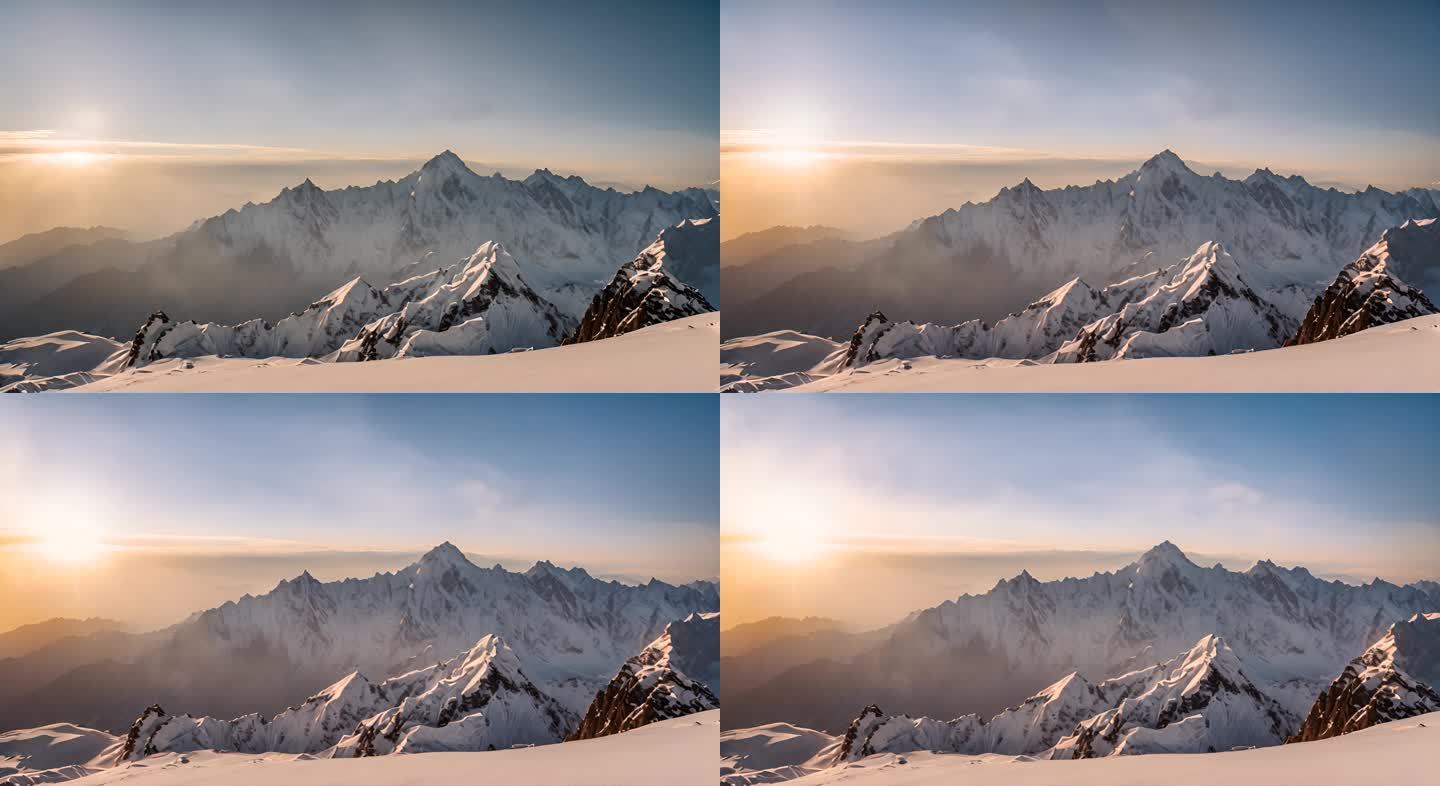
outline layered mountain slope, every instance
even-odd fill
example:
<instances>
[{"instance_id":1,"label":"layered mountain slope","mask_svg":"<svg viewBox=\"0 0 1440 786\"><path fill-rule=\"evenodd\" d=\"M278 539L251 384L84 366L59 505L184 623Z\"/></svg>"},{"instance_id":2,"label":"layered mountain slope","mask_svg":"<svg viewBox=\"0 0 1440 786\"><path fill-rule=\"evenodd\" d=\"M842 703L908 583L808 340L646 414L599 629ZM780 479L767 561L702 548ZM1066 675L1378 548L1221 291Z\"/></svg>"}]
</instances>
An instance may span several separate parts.
<instances>
[{"instance_id":1,"label":"layered mountain slope","mask_svg":"<svg viewBox=\"0 0 1440 786\"><path fill-rule=\"evenodd\" d=\"M107 240L124 240L128 234L123 230L104 226L87 227L56 227L45 231L28 234L0 245L0 269L24 265L53 255L68 248L88 245Z\"/></svg>"},{"instance_id":2,"label":"layered mountain slope","mask_svg":"<svg viewBox=\"0 0 1440 786\"><path fill-rule=\"evenodd\" d=\"M551 304L539 297L520 274L518 265L499 243L487 242L459 263L377 289L358 277L296 313L272 325L258 318L234 326L173 321L164 311L153 313L137 332L124 356L113 364L126 369L170 358L192 358L212 355L250 358L289 357L322 357L338 352L334 358L344 361L438 354L492 354L516 348L556 346L572 323Z\"/></svg>"},{"instance_id":3,"label":"layered mountain slope","mask_svg":"<svg viewBox=\"0 0 1440 786\"><path fill-rule=\"evenodd\" d=\"M750 309L796 315L784 328L835 337L859 315L877 308L923 323L955 324L973 319L997 320L1068 280L1079 277L1092 282L1116 282L1135 276L1158 260L1185 259L1204 243L1217 242L1243 264L1242 274L1260 297L1296 323L1334 274L1377 240L1385 229L1412 220L1440 216L1434 195L1424 190L1393 194L1372 188L1355 194L1314 187L1298 176L1282 177L1261 169L1243 180L1197 174L1167 149L1119 180L1044 190L1027 180L983 203L966 205L922 220L883 242L884 248L867 252L859 265L848 263L794 277L747 303L731 304L742 322ZM783 256L769 261L777 270L786 268ZM798 259L808 258L802 246L792 253ZM817 297L826 309L816 313Z\"/></svg>"},{"instance_id":4,"label":"layered mountain slope","mask_svg":"<svg viewBox=\"0 0 1440 786\"><path fill-rule=\"evenodd\" d=\"M124 631L127 626L119 621L97 617L82 619L57 617L44 621L20 626L0 634L0 660L25 656L66 639L101 633Z\"/></svg>"},{"instance_id":5,"label":"layered mountain slope","mask_svg":"<svg viewBox=\"0 0 1440 786\"><path fill-rule=\"evenodd\" d=\"M1265 560L1242 572L1195 565L1167 541L1117 571L1044 583L1024 572L983 594L964 596L912 614L859 653L836 659L823 652L726 702L739 725L781 719L824 730L840 731L853 716L853 702L842 716L832 697L847 695L907 714L950 718L965 712L988 716L1020 702L1073 670L1091 681L1133 670L1137 663L1155 663L1163 653L1185 652L1209 634L1221 637L1246 665L1246 675L1296 717L1304 716L1316 696L1350 658L1381 636L1390 623L1426 611L1440 600L1427 585L1399 586L1378 580L1359 586L1320 580L1303 568L1283 568ZM916 682L908 675L958 672L987 674L988 679ZM739 673L748 669L744 656L732 666Z\"/></svg>"},{"instance_id":6,"label":"layered mountain slope","mask_svg":"<svg viewBox=\"0 0 1440 786\"><path fill-rule=\"evenodd\" d=\"M493 750L517 744L541 744L559 741L576 720L574 714L540 690L525 676L515 655L498 637L488 635L462 656L373 684L356 671L313 697L269 719L255 713L232 720L169 715L158 705L151 706L131 726L119 758L131 761L167 752L181 753L208 750L248 753L324 753L343 758L443 750Z\"/></svg>"},{"instance_id":7,"label":"layered mountain slope","mask_svg":"<svg viewBox=\"0 0 1440 786\"><path fill-rule=\"evenodd\" d=\"M1345 734L1385 722L1440 711L1440 614L1440 613L1416 614L1407 621L1395 623L1388 632L1348 665L1318 698L1301 726L1288 741L1306 742Z\"/></svg>"},{"instance_id":8,"label":"layered mountain slope","mask_svg":"<svg viewBox=\"0 0 1440 786\"><path fill-rule=\"evenodd\" d=\"M1317 297L1288 345L1306 344L1340 337L1374 326L1426 315L1440 313L1440 309L1418 288L1408 285L1401 277L1400 269L1433 283L1432 288L1440 291L1440 220L1409 221L1399 227L1388 229L1377 243L1342 270L1326 290Z\"/></svg>"},{"instance_id":9,"label":"layered mountain slope","mask_svg":"<svg viewBox=\"0 0 1440 786\"><path fill-rule=\"evenodd\" d=\"M719 614L712 613L691 615L668 626L663 634L638 654L627 661L607 686L598 692L570 739L587 739L619 733L656 721L679 717L719 707Z\"/></svg>"},{"instance_id":10,"label":"layered mountain slope","mask_svg":"<svg viewBox=\"0 0 1440 786\"><path fill-rule=\"evenodd\" d=\"M686 221L666 229L635 259L621 267L608 285L595 295L567 344L615 337L647 326L717 310L719 294L719 218Z\"/></svg>"},{"instance_id":11,"label":"layered mountain slope","mask_svg":"<svg viewBox=\"0 0 1440 786\"><path fill-rule=\"evenodd\" d=\"M525 675L578 716L625 660L659 636L667 623L695 612L718 611L718 587L705 581L677 587L655 580L638 586L594 579L581 568L563 570L543 561L524 573L474 566L453 545L443 544L402 570L366 578L322 583L305 572L261 596L247 596L201 613L157 635L147 648L123 661L81 666L8 703L8 714L16 725L36 725L31 718L57 712L113 729L134 718L135 708L157 702L201 715L232 717L246 713L275 714L300 695L312 694L350 672L396 675L470 649L487 634L501 637L525 665ZM228 675L222 684L203 677L216 672ZM96 690L103 685L123 687L113 690Z\"/></svg>"},{"instance_id":12,"label":"layered mountain slope","mask_svg":"<svg viewBox=\"0 0 1440 786\"><path fill-rule=\"evenodd\" d=\"M160 308L193 316L199 322L236 323L256 318L273 321L305 308L315 293L329 291L358 276L376 282L397 281L425 271L422 261L429 252L444 260L467 258L484 242L500 242L521 261L527 282L568 317L576 320L622 261L632 258L662 230L684 220L711 218L719 213L703 189L668 192L648 188L632 193L595 188L577 177L562 178L541 169L523 181L475 174L455 155L446 150L403 179L325 191L308 180L262 204L252 204L198 221L183 233L141 245L109 240L89 247L66 249L65 277L44 276L45 286L17 285L46 259L4 273L18 286L0 288L0 311L6 338L69 328L120 336L142 315Z\"/></svg>"}]
</instances>

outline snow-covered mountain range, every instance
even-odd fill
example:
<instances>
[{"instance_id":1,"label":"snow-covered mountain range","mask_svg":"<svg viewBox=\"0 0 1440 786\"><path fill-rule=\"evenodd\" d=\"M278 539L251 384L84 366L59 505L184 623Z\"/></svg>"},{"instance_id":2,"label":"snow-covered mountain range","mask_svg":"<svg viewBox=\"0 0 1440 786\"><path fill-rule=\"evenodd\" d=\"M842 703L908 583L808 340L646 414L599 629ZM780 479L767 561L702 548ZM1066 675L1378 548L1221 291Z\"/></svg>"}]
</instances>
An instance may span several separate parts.
<instances>
[{"instance_id":1,"label":"snow-covered mountain range","mask_svg":"<svg viewBox=\"0 0 1440 786\"><path fill-rule=\"evenodd\" d=\"M150 314L127 345L72 331L0 345L0 389L18 392L72 387L165 360L216 357L256 359L309 358L340 362L445 355L487 355L610 338L661 323L712 312L716 309L689 280L705 282L718 293L718 218L684 221L666 229L635 259L621 266L578 321L536 292L508 251L498 242L486 242L461 261L378 288L357 276L303 309L273 323L258 318L232 325L175 320L164 310Z\"/></svg>"},{"instance_id":2,"label":"snow-covered mountain range","mask_svg":"<svg viewBox=\"0 0 1440 786\"><path fill-rule=\"evenodd\" d=\"M718 708L720 687L719 636L719 613L691 614L684 620L671 623L662 635L635 656L627 660L612 680L598 692L570 739L588 739L623 732L649 723Z\"/></svg>"},{"instance_id":3,"label":"snow-covered mountain range","mask_svg":"<svg viewBox=\"0 0 1440 786\"><path fill-rule=\"evenodd\" d=\"M1435 191L1420 189L1394 194L1371 188L1355 194L1313 187L1298 176L1282 177L1261 169L1243 180L1198 175L1167 149L1119 180L1043 191L1027 180L984 203L967 205L918 221L900 233L856 246L863 261L815 271L802 247L740 267L742 280L775 280L745 268L756 265L784 268L788 252L805 271L766 291L732 294L729 316L734 323L768 330L786 328L822 336L849 337L860 314L877 311L914 321L884 331L895 333L867 350L875 359L920 352L962 358L1046 358L1069 344L1056 361L1211 354L1277 347L1293 337L1317 295L1390 228L1440 215ZM1408 280L1423 290L1440 264L1432 258L1413 266L1431 271ZM816 302L826 305L823 317L814 315ZM796 318L783 320L789 306Z\"/></svg>"},{"instance_id":4,"label":"snow-covered mountain range","mask_svg":"<svg viewBox=\"0 0 1440 786\"><path fill-rule=\"evenodd\" d=\"M114 661L80 663L31 692L14 697L0 719L8 728L71 719L102 728L123 728L149 703L216 718L271 714L353 671L368 675L400 675L470 652L485 636L497 635L524 665L526 677L578 718L599 688L610 680L622 663L656 639L669 623L697 613L718 611L718 587L709 581L675 586L656 580L640 586L597 580L580 568L562 569L544 561L523 572L477 567L447 542L404 569L367 578L322 583L306 572L259 596L248 596L202 612L172 628L147 635L143 647ZM203 678L219 669L228 673L223 685Z\"/></svg>"},{"instance_id":5,"label":"snow-covered mountain range","mask_svg":"<svg viewBox=\"0 0 1440 786\"><path fill-rule=\"evenodd\" d=\"M1214 636L1243 664L1245 676L1295 718L1304 717L1316 697L1350 659L1381 637L1392 623L1440 606L1440 587L1428 582L1401 586L1377 579L1361 586L1321 580L1303 568L1284 568L1263 560L1244 572L1196 565L1166 541L1118 571L1043 583L1024 572L981 595L967 595L915 613L888 629L881 642L838 664L823 654L727 701L727 711L739 724L784 720L824 729L843 729L832 695L847 691L863 702L916 715L951 718L966 712L988 717L1015 705L1073 671L1093 684L1169 660ZM990 679L934 682L912 680L909 675L954 672L985 673ZM743 672L747 659L763 662L761 651L737 658L733 669Z\"/></svg>"},{"instance_id":6,"label":"snow-covered mountain range","mask_svg":"<svg viewBox=\"0 0 1440 786\"><path fill-rule=\"evenodd\" d=\"M203 322L237 323L252 319L277 320L357 276L383 285L435 269L437 262L469 259L483 243L498 242L517 259L525 278L541 297L575 321L620 265L651 243L661 231L685 220L712 218L719 213L706 191L696 188L667 193L650 187L631 193L593 187L577 176L563 177L542 169L521 181L475 174L453 152L444 151L403 179L325 191L308 180L262 204L249 204L197 222L184 232L156 241L128 245L123 254L103 243L69 249L62 265L48 256L24 261L6 274L17 286L0 289L0 307L7 336L36 334L64 328L121 336L156 308ZM21 285L30 266L48 266L51 272L43 283Z\"/></svg>"},{"instance_id":7,"label":"snow-covered mountain range","mask_svg":"<svg viewBox=\"0 0 1440 786\"><path fill-rule=\"evenodd\" d=\"M1335 338L1374 326L1438 312L1422 291L1405 283L1399 270L1427 280L1440 268L1440 221L1409 221L1384 232L1381 240L1349 264L1299 319L1264 296L1248 281L1242 267L1219 243L1206 242L1184 261L1096 289L1077 277L1041 299L991 325L977 319L950 326L889 321L881 311L871 314L854 332L842 368L855 368L886 359L928 357L1032 359L1057 363L1152 357L1220 355Z\"/></svg>"}]
</instances>

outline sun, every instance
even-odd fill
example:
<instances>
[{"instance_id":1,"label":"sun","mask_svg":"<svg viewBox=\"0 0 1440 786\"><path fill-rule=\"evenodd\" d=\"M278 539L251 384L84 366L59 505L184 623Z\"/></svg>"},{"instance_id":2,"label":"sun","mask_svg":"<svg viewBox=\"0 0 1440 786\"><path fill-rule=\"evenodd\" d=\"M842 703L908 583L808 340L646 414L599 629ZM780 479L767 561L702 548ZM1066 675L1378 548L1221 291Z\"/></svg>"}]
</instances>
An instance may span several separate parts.
<instances>
[{"instance_id":1,"label":"sun","mask_svg":"<svg viewBox=\"0 0 1440 786\"><path fill-rule=\"evenodd\" d=\"M104 159L104 155L87 151L73 150L71 151L64 151L36 154L36 158L46 163L70 167L85 167L96 163Z\"/></svg>"},{"instance_id":2,"label":"sun","mask_svg":"<svg viewBox=\"0 0 1440 786\"><path fill-rule=\"evenodd\" d=\"M763 160L777 167L788 169L800 169L812 167L827 158L826 154L803 146L793 145L782 145L763 151L760 155Z\"/></svg>"},{"instance_id":3,"label":"sun","mask_svg":"<svg viewBox=\"0 0 1440 786\"><path fill-rule=\"evenodd\" d=\"M829 542L810 533L786 530L769 533L753 541L754 548L767 558L775 562L794 563L806 563L816 561L830 552L833 547Z\"/></svg>"},{"instance_id":4,"label":"sun","mask_svg":"<svg viewBox=\"0 0 1440 786\"><path fill-rule=\"evenodd\" d=\"M37 534L37 538L31 545L31 550L37 557L53 563L77 565L90 564L98 561L112 550L102 539L99 532L88 528L70 527L60 527Z\"/></svg>"}]
</instances>

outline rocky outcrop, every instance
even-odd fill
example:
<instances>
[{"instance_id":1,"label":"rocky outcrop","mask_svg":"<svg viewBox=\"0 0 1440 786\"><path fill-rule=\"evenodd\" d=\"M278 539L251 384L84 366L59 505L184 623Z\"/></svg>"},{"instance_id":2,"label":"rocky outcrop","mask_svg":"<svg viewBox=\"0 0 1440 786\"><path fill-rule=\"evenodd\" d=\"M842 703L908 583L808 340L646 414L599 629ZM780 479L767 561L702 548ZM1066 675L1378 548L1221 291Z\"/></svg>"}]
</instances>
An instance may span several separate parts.
<instances>
[{"instance_id":1,"label":"rocky outcrop","mask_svg":"<svg viewBox=\"0 0 1440 786\"><path fill-rule=\"evenodd\" d=\"M693 286L683 278L708 279L719 277L719 218L686 221L662 231L656 241L619 269L609 284L594 296L574 333L566 339L565 344L574 344L618 336L647 326L714 311L715 307L698 286Z\"/></svg>"},{"instance_id":2,"label":"rocky outcrop","mask_svg":"<svg viewBox=\"0 0 1440 786\"><path fill-rule=\"evenodd\" d=\"M658 721L718 708L719 616L712 614L694 615L667 627L664 634L624 664L608 685L599 691L570 740L588 739L622 732ZM689 669L691 673L710 672L709 685L687 674L682 668Z\"/></svg>"},{"instance_id":3,"label":"rocky outcrop","mask_svg":"<svg viewBox=\"0 0 1440 786\"><path fill-rule=\"evenodd\" d=\"M1317 296L1295 335L1287 342L1287 346L1307 344L1341 337L1372 327L1416 317L1440 313L1440 309L1418 288L1402 281L1399 269L1413 270L1416 275L1440 276L1440 222L1431 220L1411 221L1385 232L1381 239L1358 259L1345 267L1323 293Z\"/></svg>"},{"instance_id":4,"label":"rocky outcrop","mask_svg":"<svg viewBox=\"0 0 1440 786\"><path fill-rule=\"evenodd\" d=\"M1430 681L1440 675L1440 613L1415 616L1405 622L1395 624L1382 638L1349 664L1327 689L1319 696L1299 729L1287 742L1305 742L1338 736L1386 722L1440 710L1440 694Z\"/></svg>"}]
</instances>

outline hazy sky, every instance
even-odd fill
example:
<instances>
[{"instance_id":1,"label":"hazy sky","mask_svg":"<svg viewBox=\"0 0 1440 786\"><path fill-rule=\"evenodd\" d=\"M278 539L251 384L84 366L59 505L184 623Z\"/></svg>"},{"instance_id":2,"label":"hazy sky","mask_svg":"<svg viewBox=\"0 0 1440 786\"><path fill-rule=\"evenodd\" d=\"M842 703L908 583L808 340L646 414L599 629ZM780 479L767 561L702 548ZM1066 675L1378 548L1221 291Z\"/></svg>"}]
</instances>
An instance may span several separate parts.
<instances>
[{"instance_id":1,"label":"hazy sky","mask_svg":"<svg viewBox=\"0 0 1440 786\"><path fill-rule=\"evenodd\" d=\"M309 176L325 188L400 177L447 147L486 174L496 168L515 175L543 167L632 188L700 185L718 177L718 3L633 0L612 4L567 0L539 3L422 0L407 3L261 0L244 3L23 0L6 4L0 32L0 70L15 77L0 82L0 239L60 224L110 223L146 233L168 232L247 200L261 201ZM77 150L108 155L100 160L54 154Z\"/></svg>"},{"instance_id":2,"label":"hazy sky","mask_svg":"<svg viewBox=\"0 0 1440 786\"><path fill-rule=\"evenodd\" d=\"M774 615L822 615L875 626L966 592L983 592L1024 568L1043 581L1119 568L1156 543L1170 539L1197 562L1244 570L1263 557L1346 581L1440 579L1440 491L1432 478L1440 455L1440 407L1425 396L1027 395L870 395L826 398L722 397L722 582L727 626Z\"/></svg>"},{"instance_id":3,"label":"hazy sky","mask_svg":"<svg viewBox=\"0 0 1440 786\"><path fill-rule=\"evenodd\" d=\"M163 624L244 594L264 592L306 568L323 581L399 569L433 546L449 539L483 566L527 567L540 558L628 581L686 581L718 575L718 425L714 397L677 395L158 396L0 399L0 598L0 630L46 617L102 615L147 625Z\"/></svg>"},{"instance_id":4,"label":"hazy sky","mask_svg":"<svg viewBox=\"0 0 1440 786\"><path fill-rule=\"evenodd\" d=\"M727 193L727 236L778 223L830 223L870 233L882 233L968 200L982 200L1027 176L1044 188L1116 177L1167 146L1208 173L1241 176L1263 165L1322 184L1398 189L1440 182L1440 84L1427 76L1440 72L1440 7L1433 2L1224 2L1185 4L1142 2L866 2L727 0L721 8L721 75L722 171Z\"/></svg>"}]
</instances>

